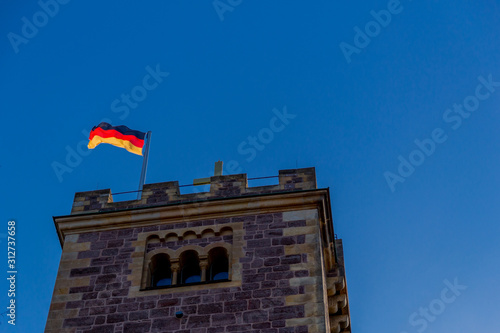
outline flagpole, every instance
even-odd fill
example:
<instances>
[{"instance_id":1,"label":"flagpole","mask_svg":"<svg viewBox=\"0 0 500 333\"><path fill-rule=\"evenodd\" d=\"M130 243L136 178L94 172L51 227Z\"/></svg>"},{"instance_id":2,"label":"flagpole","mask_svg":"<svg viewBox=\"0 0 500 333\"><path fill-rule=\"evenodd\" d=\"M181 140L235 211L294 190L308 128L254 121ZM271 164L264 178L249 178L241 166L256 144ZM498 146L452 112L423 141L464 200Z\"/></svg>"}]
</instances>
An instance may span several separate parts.
<instances>
[{"instance_id":1,"label":"flagpole","mask_svg":"<svg viewBox=\"0 0 500 333\"><path fill-rule=\"evenodd\" d=\"M143 185L144 185L146 174L147 166L148 164L149 150L151 138L151 131L148 131L146 137L147 138L144 156L143 157L142 171L141 172L139 188L138 193L137 200L140 200L142 196Z\"/></svg>"}]
</instances>

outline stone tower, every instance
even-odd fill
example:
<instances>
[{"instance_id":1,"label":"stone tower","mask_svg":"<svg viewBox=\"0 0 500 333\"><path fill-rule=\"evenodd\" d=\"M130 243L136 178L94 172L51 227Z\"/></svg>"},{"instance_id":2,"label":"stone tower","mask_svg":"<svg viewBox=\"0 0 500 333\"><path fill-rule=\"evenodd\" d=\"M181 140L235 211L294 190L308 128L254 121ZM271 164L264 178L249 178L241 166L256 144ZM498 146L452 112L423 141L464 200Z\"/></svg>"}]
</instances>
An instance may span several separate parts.
<instances>
[{"instance_id":1,"label":"stone tower","mask_svg":"<svg viewBox=\"0 0 500 333\"><path fill-rule=\"evenodd\" d=\"M276 333L350 332L349 310L341 240L334 238L329 189L317 189L315 168L279 170L279 185L248 187L246 174L212 176L210 180L210 193L180 194L178 181L144 185L142 200L113 202L110 189L76 193L70 215L53 217L63 250L45 332L104 333L162 332L203 333L233 332Z\"/></svg>"}]
</instances>

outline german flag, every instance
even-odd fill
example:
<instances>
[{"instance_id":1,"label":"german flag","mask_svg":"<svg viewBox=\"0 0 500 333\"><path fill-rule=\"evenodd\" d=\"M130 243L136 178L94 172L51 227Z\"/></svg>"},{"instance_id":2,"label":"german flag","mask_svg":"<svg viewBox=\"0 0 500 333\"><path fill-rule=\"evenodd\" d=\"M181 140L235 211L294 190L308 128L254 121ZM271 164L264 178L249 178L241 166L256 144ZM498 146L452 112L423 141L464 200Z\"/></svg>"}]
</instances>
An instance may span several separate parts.
<instances>
[{"instance_id":1,"label":"german flag","mask_svg":"<svg viewBox=\"0 0 500 333\"><path fill-rule=\"evenodd\" d=\"M101 122L98 126L94 126L90 133L88 147L89 149L93 149L101 143L106 143L123 148L130 152L138 155L142 155L142 149L144 145L145 133L129 129L127 126L112 126L105 122Z\"/></svg>"}]
</instances>

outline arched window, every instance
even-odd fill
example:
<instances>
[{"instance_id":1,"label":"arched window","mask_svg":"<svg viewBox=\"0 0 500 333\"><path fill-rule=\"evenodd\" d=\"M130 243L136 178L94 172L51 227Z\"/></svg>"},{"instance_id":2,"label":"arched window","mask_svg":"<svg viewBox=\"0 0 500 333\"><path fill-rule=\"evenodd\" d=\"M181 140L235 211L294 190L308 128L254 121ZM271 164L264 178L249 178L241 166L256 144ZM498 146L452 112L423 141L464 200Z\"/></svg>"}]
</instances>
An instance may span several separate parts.
<instances>
[{"instance_id":1,"label":"arched window","mask_svg":"<svg viewBox=\"0 0 500 333\"><path fill-rule=\"evenodd\" d=\"M227 253L227 250L221 247L213 248L209 253L209 261L208 280L213 281L221 280L225 280L229 279L229 273L228 275L229 265Z\"/></svg>"},{"instance_id":2,"label":"arched window","mask_svg":"<svg viewBox=\"0 0 500 333\"><path fill-rule=\"evenodd\" d=\"M168 286L172 284L172 274L170 262L168 254L160 253L152 257L151 260L150 267L151 287Z\"/></svg>"},{"instance_id":3,"label":"arched window","mask_svg":"<svg viewBox=\"0 0 500 333\"><path fill-rule=\"evenodd\" d=\"M182 253L180 258L181 276L180 280L182 284L201 282L201 271L199 263L199 260L197 252L192 250L189 250Z\"/></svg>"}]
</instances>

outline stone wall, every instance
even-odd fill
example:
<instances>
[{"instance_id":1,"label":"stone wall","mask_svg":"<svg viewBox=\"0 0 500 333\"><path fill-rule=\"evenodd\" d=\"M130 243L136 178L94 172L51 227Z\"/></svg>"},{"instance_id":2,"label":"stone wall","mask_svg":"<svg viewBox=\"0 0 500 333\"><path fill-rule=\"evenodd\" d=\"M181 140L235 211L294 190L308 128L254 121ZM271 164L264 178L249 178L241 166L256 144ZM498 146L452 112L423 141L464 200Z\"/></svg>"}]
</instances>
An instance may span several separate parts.
<instances>
[{"instance_id":1,"label":"stone wall","mask_svg":"<svg viewBox=\"0 0 500 333\"><path fill-rule=\"evenodd\" d=\"M65 239L59 272L45 332L114 332L176 332L189 333L244 332L279 333L325 332L329 327L325 273L319 234L320 224L316 209L290 212L252 215L150 226L68 235ZM179 237L174 246L177 251L183 247L196 246L203 247L216 242L226 242L231 244L230 281L150 290L145 290L141 285L147 249L146 240L153 235L159 236L164 244L166 236L174 231ZM216 239L203 240L201 236L206 228L214 228ZM231 228L233 235L220 238L217 233L225 226ZM193 230L199 237L183 241L182 235ZM185 314L180 320L174 316L178 310Z\"/></svg>"}]
</instances>

